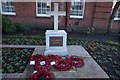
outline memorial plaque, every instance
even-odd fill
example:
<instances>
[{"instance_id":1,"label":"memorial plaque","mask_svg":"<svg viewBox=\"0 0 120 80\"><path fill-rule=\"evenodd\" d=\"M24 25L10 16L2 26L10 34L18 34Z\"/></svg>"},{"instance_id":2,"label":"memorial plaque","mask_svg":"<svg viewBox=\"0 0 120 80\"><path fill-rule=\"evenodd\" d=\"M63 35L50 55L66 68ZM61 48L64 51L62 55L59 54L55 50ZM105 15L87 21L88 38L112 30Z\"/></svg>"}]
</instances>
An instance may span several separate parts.
<instances>
[{"instance_id":1,"label":"memorial plaque","mask_svg":"<svg viewBox=\"0 0 120 80\"><path fill-rule=\"evenodd\" d=\"M63 46L63 37L61 36L59 37L50 37L50 46Z\"/></svg>"}]
</instances>

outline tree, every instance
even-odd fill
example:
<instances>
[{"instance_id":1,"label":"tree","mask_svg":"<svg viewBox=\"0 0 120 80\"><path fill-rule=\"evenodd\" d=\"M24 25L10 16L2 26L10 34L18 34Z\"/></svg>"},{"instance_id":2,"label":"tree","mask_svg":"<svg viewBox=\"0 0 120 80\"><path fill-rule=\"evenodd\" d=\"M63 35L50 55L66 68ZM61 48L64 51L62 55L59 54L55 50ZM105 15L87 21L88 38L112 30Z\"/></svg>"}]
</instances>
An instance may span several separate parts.
<instances>
[{"instance_id":1,"label":"tree","mask_svg":"<svg viewBox=\"0 0 120 80\"><path fill-rule=\"evenodd\" d=\"M111 12L110 18L109 18L108 22L107 33L112 33L112 24L117 11L118 11L118 9L120 5L120 0L117 0L117 1L112 11Z\"/></svg>"}]
</instances>

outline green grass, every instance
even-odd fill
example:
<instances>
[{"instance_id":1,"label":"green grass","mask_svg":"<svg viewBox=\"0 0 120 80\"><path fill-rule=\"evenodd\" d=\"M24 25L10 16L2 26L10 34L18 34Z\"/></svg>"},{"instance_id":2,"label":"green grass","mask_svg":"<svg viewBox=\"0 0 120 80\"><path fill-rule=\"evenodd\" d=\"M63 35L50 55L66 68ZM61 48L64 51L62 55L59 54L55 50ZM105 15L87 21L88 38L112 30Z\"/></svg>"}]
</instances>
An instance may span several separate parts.
<instances>
[{"instance_id":1,"label":"green grass","mask_svg":"<svg viewBox=\"0 0 120 80\"><path fill-rule=\"evenodd\" d=\"M112 41L106 41L106 44L113 46L120 46L120 43Z\"/></svg>"}]
</instances>

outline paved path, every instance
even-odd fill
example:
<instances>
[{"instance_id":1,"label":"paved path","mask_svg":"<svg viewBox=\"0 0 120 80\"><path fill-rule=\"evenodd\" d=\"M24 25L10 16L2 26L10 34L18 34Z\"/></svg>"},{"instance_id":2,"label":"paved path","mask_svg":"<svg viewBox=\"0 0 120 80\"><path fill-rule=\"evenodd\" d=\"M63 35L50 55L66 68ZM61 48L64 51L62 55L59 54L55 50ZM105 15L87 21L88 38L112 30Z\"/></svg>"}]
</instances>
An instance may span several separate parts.
<instances>
[{"instance_id":1,"label":"paved path","mask_svg":"<svg viewBox=\"0 0 120 80\"><path fill-rule=\"evenodd\" d=\"M7 47L14 48L34 48L39 47L41 46L33 45L0 45L0 48L9 48Z\"/></svg>"}]
</instances>

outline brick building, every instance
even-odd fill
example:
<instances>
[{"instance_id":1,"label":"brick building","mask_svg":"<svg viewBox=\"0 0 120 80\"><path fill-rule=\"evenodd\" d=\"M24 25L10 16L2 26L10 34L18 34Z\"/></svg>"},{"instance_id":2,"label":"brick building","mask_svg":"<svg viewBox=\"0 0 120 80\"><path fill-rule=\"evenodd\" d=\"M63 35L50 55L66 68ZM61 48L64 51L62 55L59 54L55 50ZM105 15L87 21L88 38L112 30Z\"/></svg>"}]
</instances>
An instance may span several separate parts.
<instances>
[{"instance_id":1,"label":"brick building","mask_svg":"<svg viewBox=\"0 0 120 80\"><path fill-rule=\"evenodd\" d=\"M59 16L59 29L66 29L68 31L72 30L70 29L75 29L89 27L93 27L97 33L101 33L99 32L105 33L107 28L108 23L108 19L109 19L113 4L113 2L85 2L85 0L71 0L71 2L59 2L59 10L64 11L66 11L66 16ZM53 16L47 15L46 12L49 11L53 11L54 5L54 3L52 2L42 2L42 0L37 0L34 2L11 2L12 0L8 2L2 2L1 5L1 11L2 15L5 15L9 17L13 22L26 23L33 27L42 28L46 28L44 29L50 28L48 29L53 29L53 25L54 21ZM119 32L120 24L120 9L119 9L114 20L112 30L114 32Z\"/></svg>"}]
</instances>

